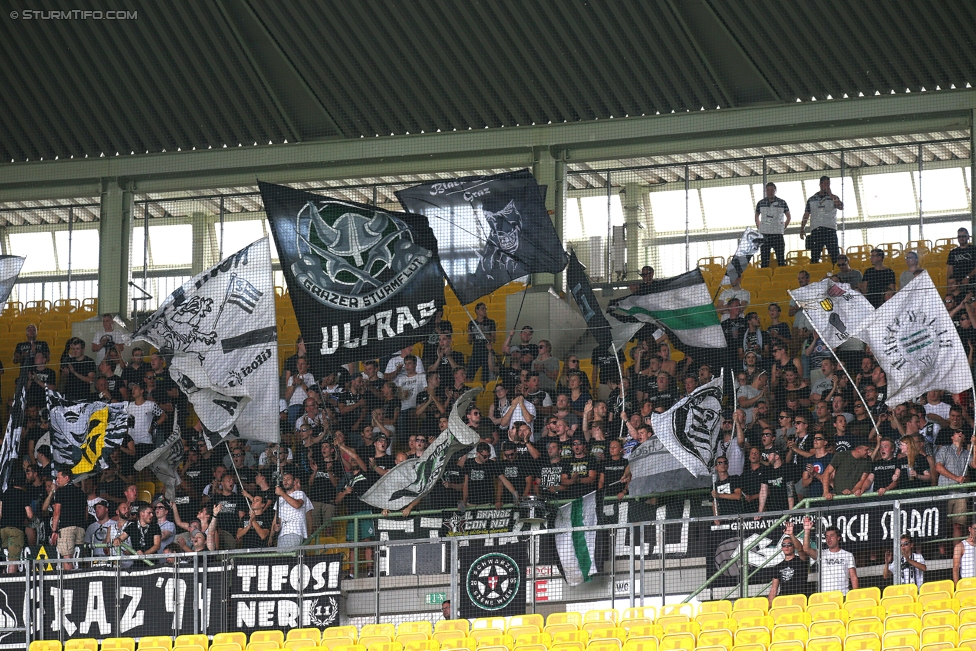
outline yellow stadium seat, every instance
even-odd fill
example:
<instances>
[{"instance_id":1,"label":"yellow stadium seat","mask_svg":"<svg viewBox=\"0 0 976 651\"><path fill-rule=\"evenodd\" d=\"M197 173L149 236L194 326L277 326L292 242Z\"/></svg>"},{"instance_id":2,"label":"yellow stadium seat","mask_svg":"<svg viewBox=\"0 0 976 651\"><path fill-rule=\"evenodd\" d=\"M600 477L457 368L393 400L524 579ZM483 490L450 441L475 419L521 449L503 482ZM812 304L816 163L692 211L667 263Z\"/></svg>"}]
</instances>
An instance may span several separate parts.
<instances>
[{"instance_id":1,"label":"yellow stadium seat","mask_svg":"<svg viewBox=\"0 0 976 651\"><path fill-rule=\"evenodd\" d=\"M184 644L180 646L174 646L174 649L180 649L180 651L208 651L198 644Z\"/></svg>"},{"instance_id":2,"label":"yellow stadium seat","mask_svg":"<svg viewBox=\"0 0 976 651\"><path fill-rule=\"evenodd\" d=\"M721 612L704 612L697 615L695 619L700 625L712 621L724 621L728 618L728 614Z\"/></svg>"},{"instance_id":3,"label":"yellow stadium seat","mask_svg":"<svg viewBox=\"0 0 976 651\"><path fill-rule=\"evenodd\" d=\"M958 587L954 594L954 598L957 599L962 607L971 606L976 605L976 588L958 589Z\"/></svg>"},{"instance_id":4,"label":"yellow stadium seat","mask_svg":"<svg viewBox=\"0 0 976 651\"><path fill-rule=\"evenodd\" d=\"M932 627L923 627L920 638L920 644L925 645L930 643L943 642L949 642L953 648L959 641L959 636L955 627L949 626L934 626Z\"/></svg>"},{"instance_id":5,"label":"yellow stadium seat","mask_svg":"<svg viewBox=\"0 0 976 651\"><path fill-rule=\"evenodd\" d=\"M591 643L586 647L586 651L620 651L622 643L619 639L602 639Z\"/></svg>"},{"instance_id":6,"label":"yellow stadium seat","mask_svg":"<svg viewBox=\"0 0 976 651\"><path fill-rule=\"evenodd\" d=\"M664 651L673 650L687 650L694 649L696 644L695 636L689 633L676 633L669 635L665 635L660 642L659 649Z\"/></svg>"},{"instance_id":7,"label":"yellow stadium seat","mask_svg":"<svg viewBox=\"0 0 976 651\"><path fill-rule=\"evenodd\" d=\"M437 640L429 639L421 640L410 641L403 644L404 651L440 651L442 645Z\"/></svg>"},{"instance_id":8,"label":"yellow stadium seat","mask_svg":"<svg viewBox=\"0 0 976 651\"><path fill-rule=\"evenodd\" d=\"M332 650L344 646L351 646L356 642L349 637L323 637L319 644L320 647ZM463 634L459 633L461 641L464 639Z\"/></svg>"},{"instance_id":9,"label":"yellow stadium seat","mask_svg":"<svg viewBox=\"0 0 976 651\"><path fill-rule=\"evenodd\" d=\"M470 626L469 621L465 619L459 619L457 620L439 620L435 625L435 632L452 631L460 631L466 634L470 631ZM325 637L327 632L333 629L325 629L323 632L323 637ZM354 629L356 627L350 627Z\"/></svg>"},{"instance_id":10,"label":"yellow stadium seat","mask_svg":"<svg viewBox=\"0 0 976 651\"><path fill-rule=\"evenodd\" d=\"M961 624L958 629L960 640L976 640L976 621L971 622L966 622Z\"/></svg>"},{"instance_id":11,"label":"yellow stadium seat","mask_svg":"<svg viewBox=\"0 0 976 651\"><path fill-rule=\"evenodd\" d=\"M181 635L176 638L173 647L175 649L195 645L199 646L206 651L209 645L209 639L207 635L201 634L197 634L193 635Z\"/></svg>"},{"instance_id":12,"label":"yellow stadium seat","mask_svg":"<svg viewBox=\"0 0 976 651\"><path fill-rule=\"evenodd\" d=\"M519 651L548 651L550 647L546 644L528 644L524 645L515 647Z\"/></svg>"},{"instance_id":13,"label":"yellow stadium seat","mask_svg":"<svg viewBox=\"0 0 976 651\"><path fill-rule=\"evenodd\" d=\"M944 599L927 599L929 596L942 594L946 593L932 593L929 595L921 595L919 603L922 604L923 612L929 612L946 611L956 613L960 610L960 605L958 600L954 598Z\"/></svg>"},{"instance_id":14,"label":"yellow stadium seat","mask_svg":"<svg viewBox=\"0 0 976 651\"><path fill-rule=\"evenodd\" d=\"M759 644L741 644L733 646L731 651L767 651L765 645Z\"/></svg>"},{"instance_id":15,"label":"yellow stadium seat","mask_svg":"<svg viewBox=\"0 0 976 651\"><path fill-rule=\"evenodd\" d=\"M561 624L547 624L545 628L544 627L544 632L554 635L556 632L567 631L575 631L580 629L577 625L570 623L565 623Z\"/></svg>"},{"instance_id":16,"label":"yellow stadium seat","mask_svg":"<svg viewBox=\"0 0 976 651\"><path fill-rule=\"evenodd\" d=\"M976 577L967 577L965 578L961 578L955 586L956 591L971 589L976 589Z\"/></svg>"},{"instance_id":17,"label":"yellow stadium seat","mask_svg":"<svg viewBox=\"0 0 976 651\"><path fill-rule=\"evenodd\" d=\"M743 598L736 600L733 606L733 613L744 610L760 610L764 614L768 612L769 606L769 602L767 598L763 597L753 597L751 598Z\"/></svg>"},{"instance_id":18,"label":"yellow stadium seat","mask_svg":"<svg viewBox=\"0 0 976 651\"><path fill-rule=\"evenodd\" d=\"M101 649L104 651L111 649L124 649L128 651L135 651L135 640L132 638L107 638L102 641Z\"/></svg>"},{"instance_id":19,"label":"yellow stadium seat","mask_svg":"<svg viewBox=\"0 0 976 651\"><path fill-rule=\"evenodd\" d=\"M581 627L583 620L582 614L577 612L559 612L549 614L546 619L546 625L559 624L575 624L577 628Z\"/></svg>"},{"instance_id":20,"label":"yellow stadium seat","mask_svg":"<svg viewBox=\"0 0 976 651\"><path fill-rule=\"evenodd\" d=\"M552 644L552 637L547 633L541 632L543 633L525 634L515 638L515 648L517 649L523 646L532 645L542 645L547 647Z\"/></svg>"},{"instance_id":21,"label":"yellow stadium seat","mask_svg":"<svg viewBox=\"0 0 976 651\"><path fill-rule=\"evenodd\" d=\"M788 606L795 606L805 610L807 606L807 596L800 594L795 595L779 595L773 599L772 608L776 608Z\"/></svg>"},{"instance_id":22,"label":"yellow stadium seat","mask_svg":"<svg viewBox=\"0 0 976 651\"><path fill-rule=\"evenodd\" d=\"M679 622L686 622L691 621L690 617L684 614L677 614L673 615L669 615L657 618L656 623L664 627L672 623Z\"/></svg>"},{"instance_id":23,"label":"yellow stadium seat","mask_svg":"<svg viewBox=\"0 0 976 651\"><path fill-rule=\"evenodd\" d=\"M958 614L960 619L960 624L963 624L976 622L976 607L970 607L966 608L961 608Z\"/></svg>"},{"instance_id":24,"label":"yellow stadium seat","mask_svg":"<svg viewBox=\"0 0 976 651\"><path fill-rule=\"evenodd\" d=\"M885 633L882 639L885 647L892 646L907 646L918 649L920 642L919 634L912 630L902 630L900 631L889 631ZM848 647L845 643L845 649Z\"/></svg>"},{"instance_id":25,"label":"yellow stadium seat","mask_svg":"<svg viewBox=\"0 0 976 651\"><path fill-rule=\"evenodd\" d=\"M774 625L772 618L768 615L753 617L745 617L738 620L738 629L747 628L751 628L758 627L765 628L771 631Z\"/></svg>"},{"instance_id":26,"label":"yellow stadium seat","mask_svg":"<svg viewBox=\"0 0 976 651\"><path fill-rule=\"evenodd\" d=\"M928 612L923 615L921 620L923 629L930 627L941 626L950 626L954 629L958 628L960 623L958 614L951 611L936 611L934 612Z\"/></svg>"},{"instance_id":27,"label":"yellow stadium seat","mask_svg":"<svg viewBox=\"0 0 976 651\"><path fill-rule=\"evenodd\" d=\"M875 617L854 619L848 623L847 630L848 634L872 633L877 634L880 638L884 632L884 626L881 620Z\"/></svg>"},{"instance_id":28,"label":"yellow stadium seat","mask_svg":"<svg viewBox=\"0 0 976 651\"><path fill-rule=\"evenodd\" d=\"M831 592L821 592L815 593L808 598L808 610L810 605L811 606L827 603L831 603L836 604L836 608L842 608L844 601L843 593L839 591L833 591Z\"/></svg>"},{"instance_id":29,"label":"yellow stadium seat","mask_svg":"<svg viewBox=\"0 0 976 651\"><path fill-rule=\"evenodd\" d=\"M62 646L60 640L35 640L30 643L29 647L29 651L62 651Z\"/></svg>"},{"instance_id":30,"label":"yellow stadium seat","mask_svg":"<svg viewBox=\"0 0 976 651\"><path fill-rule=\"evenodd\" d=\"M140 639L137 648L141 651L145 648L158 647L166 649L171 649L173 646L173 638L169 636L147 636Z\"/></svg>"},{"instance_id":31,"label":"yellow stadium seat","mask_svg":"<svg viewBox=\"0 0 976 651\"><path fill-rule=\"evenodd\" d=\"M398 633L394 640L404 645L409 642L418 641L425 641L430 640L430 636L428 634L421 632L417 632L415 633Z\"/></svg>"},{"instance_id":32,"label":"yellow stadium seat","mask_svg":"<svg viewBox=\"0 0 976 651\"><path fill-rule=\"evenodd\" d=\"M691 603L677 603L675 604L668 604L661 606L659 613L660 616L669 616L681 614L688 616L691 620L695 614L694 607Z\"/></svg>"},{"instance_id":33,"label":"yellow stadium seat","mask_svg":"<svg viewBox=\"0 0 976 651\"><path fill-rule=\"evenodd\" d=\"M701 630L700 623L693 621L680 622L676 621L668 624L660 624L664 629L665 634L676 633L691 633L697 637Z\"/></svg>"},{"instance_id":34,"label":"yellow stadium seat","mask_svg":"<svg viewBox=\"0 0 976 651\"><path fill-rule=\"evenodd\" d=\"M850 621L857 619L869 618L873 617L883 621L887 614L884 608L880 606L873 606L853 609L848 611L849 613Z\"/></svg>"},{"instance_id":35,"label":"yellow stadium seat","mask_svg":"<svg viewBox=\"0 0 976 651\"><path fill-rule=\"evenodd\" d=\"M611 622L615 624L619 621L620 613L614 609L599 609L586 611L583 616L583 624L593 622Z\"/></svg>"},{"instance_id":36,"label":"yellow stadium seat","mask_svg":"<svg viewBox=\"0 0 976 651\"><path fill-rule=\"evenodd\" d=\"M277 630L265 630L261 631L256 631L250 634L249 643L273 641L276 642L281 646L284 642L284 632Z\"/></svg>"},{"instance_id":37,"label":"yellow stadium seat","mask_svg":"<svg viewBox=\"0 0 976 651\"><path fill-rule=\"evenodd\" d=\"M722 630L726 630L732 633L739 629L736 621L731 619L726 619L724 620L704 620L699 622L702 631Z\"/></svg>"},{"instance_id":38,"label":"yellow stadium seat","mask_svg":"<svg viewBox=\"0 0 976 651\"><path fill-rule=\"evenodd\" d=\"M506 618L506 623L508 628L524 626L535 626L539 632L542 630L546 622L541 614L527 614L525 615L517 615Z\"/></svg>"},{"instance_id":39,"label":"yellow stadium seat","mask_svg":"<svg viewBox=\"0 0 976 651\"><path fill-rule=\"evenodd\" d=\"M847 634L846 624L836 621L813 622L809 628L811 639L817 637L837 637L843 640Z\"/></svg>"},{"instance_id":40,"label":"yellow stadium seat","mask_svg":"<svg viewBox=\"0 0 976 651\"><path fill-rule=\"evenodd\" d=\"M622 651L658 651L658 640L652 637L635 640L628 640L623 646Z\"/></svg>"},{"instance_id":41,"label":"yellow stadium seat","mask_svg":"<svg viewBox=\"0 0 976 651\"><path fill-rule=\"evenodd\" d=\"M919 596L936 592L947 592L950 596L954 593L956 586L952 580L943 580L941 581L937 581L925 582L919 589Z\"/></svg>"},{"instance_id":42,"label":"yellow stadium seat","mask_svg":"<svg viewBox=\"0 0 976 651\"><path fill-rule=\"evenodd\" d=\"M946 642L932 642L934 643L922 644L920 650L921 651L948 651L955 648L953 644Z\"/></svg>"},{"instance_id":43,"label":"yellow stadium seat","mask_svg":"<svg viewBox=\"0 0 976 651\"><path fill-rule=\"evenodd\" d=\"M771 641L770 630L763 628L749 628L747 629L741 629L736 632L734 636L734 641L736 646L744 644L760 644L767 647Z\"/></svg>"},{"instance_id":44,"label":"yellow stadium seat","mask_svg":"<svg viewBox=\"0 0 976 651\"><path fill-rule=\"evenodd\" d=\"M857 634L855 635L848 635L844 642L844 647L845 651L881 651L882 647L882 642L875 634Z\"/></svg>"},{"instance_id":45,"label":"yellow stadium seat","mask_svg":"<svg viewBox=\"0 0 976 651\"><path fill-rule=\"evenodd\" d=\"M169 651L172 647L142 646L138 646L139 651ZM224 645L230 647L230 651L241 651L237 645ZM191 648L195 650L201 648L194 644ZM188 647L180 647L185 649Z\"/></svg>"},{"instance_id":46,"label":"yellow stadium seat","mask_svg":"<svg viewBox=\"0 0 976 651\"><path fill-rule=\"evenodd\" d=\"M385 623L379 624L367 624L363 625L360 631L360 637L369 636L388 636L392 640L395 635L395 628L393 624ZM474 620L477 622L482 620Z\"/></svg>"},{"instance_id":47,"label":"yellow stadium seat","mask_svg":"<svg viewBox=\"0 0 976 651\"><path fill-rule=\"evenodd\" d=\"M360 645L356 644L356 645L343 646L335 647L332 651L366 651L366 648Z\"/></svg>"},{"instance_id":48,"label":"yellow stadium seat","mask_svg":"<svg viewBox=\"0 0 976 651\"><path fill-rule=\"evenodd\" d=\"M276 640L266 640L262 641L249 642L246 648L246 651L274 651L282 648L283 643Z\"/></svg>"},{"instance_id":49,"label":"yellow stadium seat","mask_svg":"<svg viewBox=\"0 0 976 651\"><path fill-rule=\"evenodd\" d=\"M809 641L806 646L806 651L842 651L843 647L841 640L834 637L825 637L816 639L812 638Z\"/></svg>"},{"instance_id":50,"label":"yellow stadium seat","mask_svg":"<svg viewBox=\"0 0 976 651\"><path fill-rule=\"evenodd\" d=\"M444 630L433 633L433 639L439 642L443 646L452 646L456 643L462 644L467 637L465 632L458 630Z\"/></svg>"},{"instance_id":51,"label":"yellow stadium seat","mask_svg":"<svg viewBox=\"0 0 976 651\"><path fill-rule=\"evenodd\" d=\"M707 646L720 645L730 649L733 645L733 636L728 630L717 630L713 631L705 631L700 634L697 639L698 646Z\"/></svg>"},{"instance_id":52,"label":"yellow stadium seat","mask_svg":"<svg viewBox=\"0 0 976 651\"><path fill-rule=\"evenodd\" d=\"M919 617L923 614L922 605L913 601L909 603L896 603L888 604L885 608L887 616L906 614L913 614ZM900 596L896 599L902 599Z\"/></svg>"},{"instance_id":53,"label":"yellow stadium seat","mask_svg":"<svg viewBox=\"0 0 976 651\"><path fill-rule=\"evenodd\" d=\"M972 640L961 641L958 648L964 651L976 651L976 639L970 639Z\"/></svg>"},{"instance_id":54,"label":"yellow stadium seat","mask_svg":"<svg viewBox=\"0 0 976 651\"><path fill-rule=\"evenodd\" d=\"M366 648L375 651L403 651L402 643L394 642L376 642L370 647Z\"/></svg>"},{"instance_id":55,"label":"yellow stadium seat","mask_svg":"<svg viewBox=\"0 0 976 651\"><path fill-rule=\"evenodd\" d=\"M844 609L850 613L857 610L862 610L866 608L871 608L877 606L877 601L870 599L863 599L855 600L847 599L844 605Z\"/></svg>"},{"instance_id":56,"label":"yellow stadium seat","mask_svg":"<svg viewBox=\"0 0 976 651\"><path fill-rule=\"evenodd\" d=\"M823 604L809 608L807 612L811 614L813 622L835 620L847 623L850 618L848 611L842 609L832 608L826 608L834 604ZM826 607L820 610L820 606Z\"/></svg>"},{"instance_id":57,"label":"yellow stadium seat","mask_svg":"<svg viewBox=\"0 0 976 651\"><path fill-rule=\"evenodd\" d=\"M744 619L748 619L765 616L765 612L757 609L747 609L743 610L733 611L730 617L740 623Z\"/></svg>"},{"instance_id":58,"label":"yellow stadium seat","mask_svg":"<svg viewBox=\"0 0 976 651\"><path fill-rule=\"evenodd\" d=\"M514 647L514 639L509 635L496 630L495 634L485 635L475 639L477 639L479 649L484 646L503 646L510 649Z\"/></svg>"},{"instance_id":59,"label":"yellow stadium seat","mask_svg":"<svg viewBox=\"0 0 976 651\"><path fill-rule=\"evenodd\" d=\"M576 630L571 631L562 631L552 634L552 640L553 644L570 643L582 643L584 646L589 643L590 637L588 631Z\"/></svg>"},{"instance_id":60,"label":"yellow stadium seat","mask_svg":"<svg viewBox=\"0 0 976 651\"><path fill-rule=\"evenodd\" d=\"M322 634L320 630L316 628L296 628L288 631L286 635L286 641L293 640L311 640L317 643L321 640Z\"/></svg>"},{"instance_id":61,"label":"yellow stadium seat","mask_svg":"<svg viewBox=\"0 0 976 651\"><path fill-rule=\"evenodd\" d=\"M285 641L283 648L289 650L297 651L301 649L312 649L320 645L314 640L302 638L296 638Z\"/></svg>"},{"instance_id":62,"label":"yellow stadium seat","mask_svg":"<svg viewBox=\"0 0 976 651\"><path fill-rule=\"evenodd\" d=\"M951 599L951 594L946 591L929 591L918 595L917 601L923 605L923 609L926 604L935 601L943 601Z\"/></svg>"},{"instance_id":63,"label":"yellow stadium seat","mask_svg":"<svg viewBox=\"0 0 976 651\"><path fill-rule=\"evenodd\" d=\"M799 624L774 625L772 637L772 642L783 641L789 641L798 640L805 643L809 638L809 630L805 625Z\"/></svg>"},{"instance_id":64,"label":"yellow stadium seat","mask_svg":"<svg viewBox=\"0 0 976 651\"><path fill-rule=\"evenodd\" d=\"M658 624L652 624L650 625L632 627L628 632L628 640L639 640L647 638L655 638L660 640L664 633L663 628Z\"/></svg>"},{"instance_id":65,"label":"yellow stadium seat","mask_svg":"<svg viewBox=\"0 0 976 651\"><path fill-rule=\"evenodd\" d=\"M433 632L433 627L430 621L424 620L418 621L404 622L398 625L396 629L397 635L417 633L425 633L429 638Z\"/></svg>"},{"instance_id":66,"label":"yellow stadium seat","mask_svg":"<svg viewBox=\"0 0 976 651\"><path fill-rule=\"evenodd\" d=\"M388 636L384 635L372 635L370 636L361 636L359 640L358 644L364 647L368 650L380 644L392 643L392 639Z\"/></svg>"},{"instance_id":67,"label":"yellow stadium seat","mask_svg":"<svg viewBox=\"0 0 976 651\"><path fill-rule=\"evenodd\" d=\"M731 614L733 607L732 602L725 600L718 600L714 601L707 601L700 604L699 609L699 614L708 613L720 612L727 615Z\"/></svg>"},{"instance_id":68,"label":"yellow stadium seat","mask_svg":"<svg viewBox=\"0 0 976 651\"><path fill-rule=\"evenodd\" d=\"M884 651L920 651L912 647L898 646L889 646L885 647Z\"/></svg>"},{"instance_id":69,"label":"yellow stadium seat","mask_svg":"<svg viewBox=\"0 0 976 651\"><path fill-rule=\"evenodd\" d=\"M235 643L239 645L242 649L246 647L247 643L247 634L240 632L227 632L223 633L219 633L215 634L211 644L222 644Z\"/></svg>"},{"instance_id":70,"label":"yellow stadium seat","mask_svg":"<svg viewBox=\"0 0 976 651\"><path fill-rule=\"evenodd\" d=\"M917 598L918 592L918 588L913 582L908 584L903 584L887 586L883 591L883 599L892 596L910 596L913 600Z\"/></svg>"},{"instance_id":71,"label":"yellow stadium seat","mask_svg":"<svg viewBox=\"0 0 976 651\"><path fill-rule=\"evenodd\" d=\"M728 651L732 647L728 647L721 645L705 645L697 644L695 651Z\"/></svg>"},{"instance_id":72,"label":"yellow stadium seat","mask_svg":"<svg viewBox=\"0 0 976 651\"><path fill-rule=\"evenodd\" d=\"M585 645L579 642L567 642L565 643L555 643L550 647L551 651L584 651ZM479 647L479 651L482 651L483 647ZM495 647L498 648L505 648L503 647Z\"/></svg>"},{"instance_id":73,"label":"yellow stadium seat","mask_svg":"<svg viewBox=\"0 0 976 651\"><path fill-rule=\"evenodd\" d=\"M908 629L920 632L922 627L921 618L913 614L907 614L905 615L893 615L886 618L884 623L885 631L891 631Z\"/></svg>"},{"instance_id":74,"label":"yellow stadium seat","mask_svg":"<svg viewBox=\"0 0 976 651\"><path fill-rule=\"evenodd\" d=\"M875 603L875 605L879 604L882 597L881 590L877 587L869 587L865 588L859 588L850 590L845 598L845 603L847 603L855 600L872 599Z\"/></svg>"},{"instance_id":75,"label":"yellow stadium seat","mask_svg":"<svg viewBox=\"0 0 976 651\"><path fill-rule=\"evenodd\" d=\"M603 629L596 629L590 633L590 645L596 642L605 641L614 641L618 642L617 647L619 648L627 638L628 633L625 629L619 628L607 628ZM694 626L696 631L699 629L697 623L689 623Z\"/></svg>"},{"instance_id":76,"label":"yellow stadium seat","mask_svg":"<svg viewBox=\"0 0 976 651\"><path fill-rule=\"evenodd\" d=\"M804 651L805 646L803 642L796 640L786 640L782 641L775 641L770 644L768 651Z\"/></svg>"},{"instance_id":77,"label":"yellow stadium seat","mask_svg":"<svg viewBox=\"0 0 976 651\"><path fill-rule=\"evenodd\" d=\"M227 643L216 643L218 644L211 643L210 647L210 651L243 651L244 647L237 643L229 642ZM142 651L142 647L140 647L140 651Z\"/></svg>"},{"instance_id":78,"label":"yellow stadium seat","mask_svg":"<svg viewBox=\"0 0 976 651\"><path fill-rule=\"evenodd\" d=\"M808 627L812 622L812 618L810 614L805 612L798 613L794 612L785 612L774 615L773 616L774 625L781 624L802 624Z\"/></svg>"}]
</instances>

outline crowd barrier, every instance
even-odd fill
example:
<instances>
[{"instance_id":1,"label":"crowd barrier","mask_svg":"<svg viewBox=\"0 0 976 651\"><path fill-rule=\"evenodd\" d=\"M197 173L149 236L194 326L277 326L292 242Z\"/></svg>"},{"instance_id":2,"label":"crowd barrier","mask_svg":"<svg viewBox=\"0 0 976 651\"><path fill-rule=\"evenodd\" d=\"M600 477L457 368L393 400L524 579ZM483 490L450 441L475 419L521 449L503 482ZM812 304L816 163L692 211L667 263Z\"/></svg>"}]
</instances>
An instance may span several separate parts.
<instances>
[{"instance_id":1,"label":"crowd barrier","mask_svg":"<svg viewBox=\"0 0 976 651\"><path fill-rule=\"evenodd\" d=\"M935 489L869 496L803 503L786 512L717 517L697 514L710 506L689 495L649 504L654 517L641 521L568 529L546 529L542 518L518 517L508 533L432 536L424 530L413 530L415 537L395 537L391 533L405 534L409 520L386 519L401 528L383 527L383 517L376 521L378 540L302 547L291 550L242 550L140 557L125 556L32 560L5 564L17 573L0 575L0 648L25 648L31 640L175 635L277 629L440 619L442 601L450 600L456 617L468 591L465 575L472 554L494 550L520 560L515 590L515 609L529 613L573 609L573 604L598 602L612 607L655 606L678 601L729 599L766 594L772 569L783 557L778 545L788 521L801 533L805 516L815 522L816 545L827 525L840 528L843 548L855 554L862 586L880 584L886 550L898 558L900 535L909 534L927 560L927 579L940 578L951 570L953 538L946 511L946 497L976 498L976 485L969 484L951 494ZM596 573L585 583L570 587L561 576L554 541L558 533L596 532ZM348 579L353 552L369 550L377 564L375 576ZM810 564L810 592L819 591L819 560ZM474 510L467 517L500 515L496 509ZM892 582L901 582L901 573L895 571ZM65 569L65 563L77 564L78 569Z\"/></svg>"}]
</instances>

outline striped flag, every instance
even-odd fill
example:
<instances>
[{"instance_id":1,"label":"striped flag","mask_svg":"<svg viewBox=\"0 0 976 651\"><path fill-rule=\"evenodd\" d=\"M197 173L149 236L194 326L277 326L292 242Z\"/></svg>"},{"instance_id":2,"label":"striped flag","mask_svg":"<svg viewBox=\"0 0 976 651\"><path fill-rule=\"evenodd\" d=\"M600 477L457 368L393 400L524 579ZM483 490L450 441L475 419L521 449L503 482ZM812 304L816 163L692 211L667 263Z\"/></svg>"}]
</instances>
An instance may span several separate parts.
<instances>
[{"instance_id":1,"label":"striped flag","mask_svg":"<svg viewBox=\"0 0 976 651\"><path fill-rule=\"evenodd\" d=\"M726 273L722 283L724 285L730 284L737 278L741 277L748 266L752 258L760 249L763 238L762 234L755 228L747 228L741 237L735 254L729 258Z\"/></svg>"},{"instance_id":2,"label":"striped flag","mask_svg":"<svg viewBox=\"0 0 976 651\"><path fill-rule=\"evenodd\" d=\"M571 587L590 581L592 575L597 573L595 549L596 543L596 530L555 534L555 542L564 578ZM597 525L596 492L591 492L559 508L554 524L557 529L579 528Z\"/></svg>"},{"instance_id":3,"label":"striped flag","mask_svg":"<svg viewBox=\"0 0 976 651\"><path fill-rule=\"evenodd\" d=\"M673 332L683 344L701 348L725 348L726 344L719 318L700 270L696 269L684 274L654 283L657 291L643 295L632 295L616 303L615 309L641 321L658 324Z\"/></svg>"},{"instance_id":4,"label":"striped flag","mask_svg":"<svg viewBox=\"0 0 976 651\"><path fill-rule=\"evenodd\" d=\"M3 442L0 446L0 490L6 491L8 482L13 464L17 461L25 417L24 411L26 403L26 383L20 382L10 409L9 417Z\"/></svg>"}]
</instances>

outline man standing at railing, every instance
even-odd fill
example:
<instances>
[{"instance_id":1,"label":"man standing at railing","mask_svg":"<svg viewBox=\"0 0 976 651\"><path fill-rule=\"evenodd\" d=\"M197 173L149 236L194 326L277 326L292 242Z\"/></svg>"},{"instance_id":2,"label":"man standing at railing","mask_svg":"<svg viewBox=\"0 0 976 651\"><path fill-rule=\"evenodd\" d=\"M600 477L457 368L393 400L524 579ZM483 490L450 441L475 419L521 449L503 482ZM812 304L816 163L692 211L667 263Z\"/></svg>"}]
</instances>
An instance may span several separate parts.
<instances>
[{"instance_id":1,"label":"man standing at railing","mask_svg":"<svg viewBox=\"0 0 976 651\"><path fill-rule=\"evenodd\" d=\"M820 556L820 592L841 591L845 596L850 589L855 589L859 587L854 556L849 552L840 548L841 535L839 529L833 526L827 528L824 535L824 539L827 549L821 552L811 546L813 538L813 524L810 518L804 518L803 526L804 530L803 552L811 558L816 559Z\"/></svg>"},{"instance_id":2,"label":"man standing at railing","mask_svg":"<svg viewBox=\"0 0 976 651\"><path fill-rule=\"evenodd\" d=\"M785 528L784 535L780 545L784 558L774 569L774 575L768 596L771 605L777 595L810 594L811 590L808 581L808 560L800 542L794 535L794 522L787 522Z\"/></svg>"},{"instance_id":3,"label":"man standing at railing","mask_svg":"<svg viewBox=\"0 0 976 651\"><path fill-rule=\"evenodd\" d=\"M962 578L968 578L976 576L976 522L969 524L968 534L967 538L957 543L954 550L952 570L953 574L953 580L957 583Z\"/></svg>"},{"instance_id":4,"label":"man standing at railing","mask_svg":"<svg viewBox=\"0 0 976 651\"><path fill-rule=\"evenodd\" d=\"M729 460L724 456L718 456L715 461L716 479L712 493L716 511L718 516L735 515L742 512L742 492L741 477L728 474Z\"/></svg>"},{"instance_id":5,"label":"man standing at railing","mask_svg":"<svg viewBox=\"0 0 976 651\"><path fill-rule=\"evenodd\" d=\"M940 447L936 453L936 471L938 475L938 485L948 487L967 483L968 466L976 467L972 455L973 444L976 443L976 435L974 435L969 451L964 448L965 432L955 429L952 433L952 444ZM967 499L961 495L949 494L947 504L948 521L952 526L954 538L961 538L967 522Z\"/></svg>"},{"instance_id":6,"label":"man standing at railing","mask_svg":"<svg viewBox=\"0 0 976 651\"><path fill-rule=\"evenodd\" d=\"M807 240L806 247L810 252L811 262L815 264L820 262L823 247L826 247L832 263L836 263L839 253L837 234L837 211L844 208L843 202L830 190L830 178L823 175L820 179L820 191L811 196L807 201L805 211L801 219L800 238ZM812 228L808 239L805 232L808 220Z\"/></svg>"},{"instance_id":7,"label":"man standing at railing","mask_svg":"<svg viewBox=\"0 0 976 651\"><path fill-rule=\"evenodd\" d=\"M784 233L790 222L791 218L787 203L782 199L776 196L776 185L772 182L768 182L765 186L765 197L757 203L755 214L756 227L763 236L763 241L760 248L761 267L765 268L769 266L771 249L775 250L778 266L786 265Z\"/></svg>"}]
</instances>

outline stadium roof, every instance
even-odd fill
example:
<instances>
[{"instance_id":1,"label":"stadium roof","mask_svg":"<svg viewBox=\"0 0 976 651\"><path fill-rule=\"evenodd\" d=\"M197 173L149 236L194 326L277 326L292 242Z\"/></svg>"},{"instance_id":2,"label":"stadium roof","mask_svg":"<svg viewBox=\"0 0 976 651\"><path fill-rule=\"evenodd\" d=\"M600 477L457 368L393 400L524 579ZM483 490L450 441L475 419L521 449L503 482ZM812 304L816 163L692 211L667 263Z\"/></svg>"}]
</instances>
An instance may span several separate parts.
<instances>
[{"instance_id":1,"label":"stadium roof","mask_svg":"<svg viewBox=\"0 0 976 651\"><path fill-rule=\"evenodd\" d=\"M26 17L11 3L0 27L0 162L13 162L108 156L343 139L598 120L665 113L763 106L969 87L976 77L976 4L968 0L813 0L807 2L695 0L464 0L296 0L288 3L177 0L158 3L119 2L126 20L101 20L38 1Z\"/></svg>"}]
</instances>

